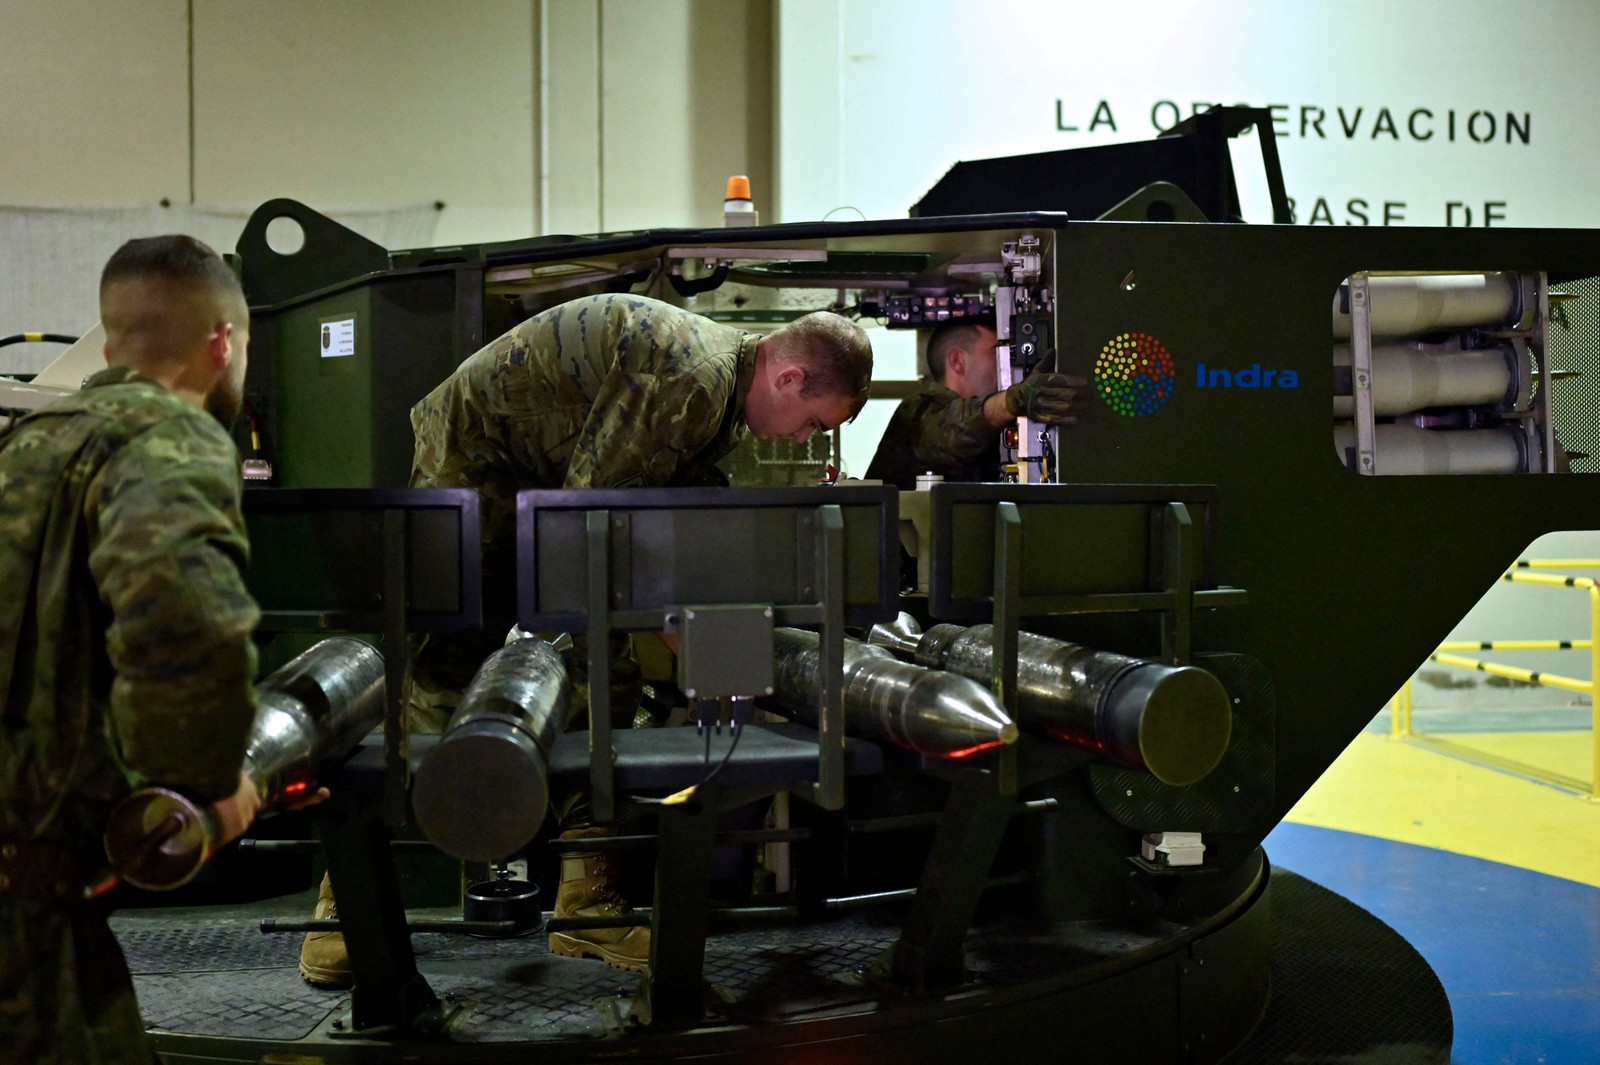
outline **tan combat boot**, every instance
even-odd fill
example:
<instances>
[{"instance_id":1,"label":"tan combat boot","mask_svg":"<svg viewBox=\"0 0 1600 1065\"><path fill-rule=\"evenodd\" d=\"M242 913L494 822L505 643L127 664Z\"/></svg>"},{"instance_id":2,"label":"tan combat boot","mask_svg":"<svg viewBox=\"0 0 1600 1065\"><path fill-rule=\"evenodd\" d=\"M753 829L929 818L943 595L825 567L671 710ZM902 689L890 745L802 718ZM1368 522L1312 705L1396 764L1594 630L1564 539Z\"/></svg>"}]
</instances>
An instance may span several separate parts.
<instances>
[{"instance_id":1,"label":"tan combat boot","mask_svg":"<svg viewBox=\"0 0 1600 1065\"><path fill-rule=\"evenodd\" d=\"M631 912L631 908L616 887L618 872L615 854L610 852L570 852L562 855L560 880L553 911L555 917L612 916ZM648 972L650 952L650 930L646 927L610 927L550 933L549 948L552 953L572 957L595 957L617 968L638 972ZM614 836L612 828L588 827L564 831L559 838L566 840Z\"/></svg>"},{"instance_id":2,"label":"tan combat boot","mask_svg":"<svg viewBox=\"0 0 1600 1065\"><path fill-rule=\"evenodd\" d=\"M314 931L307 934L303 942L299 960L299 973L311 985L327 989L346 989L353 986L353 975L343 935L337 932ZM325 874L321 882L313 917L319 919L337 917L336 905L329 877Z\"/></svg>"}]
</instances>

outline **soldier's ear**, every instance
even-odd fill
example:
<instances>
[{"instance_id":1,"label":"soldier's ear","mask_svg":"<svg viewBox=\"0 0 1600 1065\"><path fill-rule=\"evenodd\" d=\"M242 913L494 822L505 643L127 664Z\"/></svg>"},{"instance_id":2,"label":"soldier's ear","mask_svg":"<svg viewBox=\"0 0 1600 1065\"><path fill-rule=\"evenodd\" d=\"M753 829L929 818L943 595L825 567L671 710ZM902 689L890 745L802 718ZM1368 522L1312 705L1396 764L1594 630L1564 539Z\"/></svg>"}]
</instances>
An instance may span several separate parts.
<instances>
[{"instance_id":1,"label":"soldier's ear","mask_svg":"<svg viewBox=\"0 0 1600 1065\"><path fill-rule=\"evenodd\" d=\"M215 324L211 333L207 340L205 349L207 366L214 372L220 374L226 370L232 349L233 326L230 322L220 321Z\"/></svg>"},{"instance_id":2,"label":"soldier's ear","mask_svg":"<svg viewBox=\"0 0 1600 1065\"><path fill-rule=\"evenodd\" d=\"M773 382L775 391L785 391L791 388L799 389L804 387L806 376L804 368L791 363L783 366L774 377Z\"/></svg>"},{"instance_id":3,"label":"soldier's ear","mask_svg":"<svg viewBox=\"0 0 1600 1065\"><path fill-rule=\"evenodd\" d=\"M967 370L967 353L962 347L953 347L947 351L945 359L946 371L946 380L952 375L964 377Z\"/></svg>"}]
</instances>

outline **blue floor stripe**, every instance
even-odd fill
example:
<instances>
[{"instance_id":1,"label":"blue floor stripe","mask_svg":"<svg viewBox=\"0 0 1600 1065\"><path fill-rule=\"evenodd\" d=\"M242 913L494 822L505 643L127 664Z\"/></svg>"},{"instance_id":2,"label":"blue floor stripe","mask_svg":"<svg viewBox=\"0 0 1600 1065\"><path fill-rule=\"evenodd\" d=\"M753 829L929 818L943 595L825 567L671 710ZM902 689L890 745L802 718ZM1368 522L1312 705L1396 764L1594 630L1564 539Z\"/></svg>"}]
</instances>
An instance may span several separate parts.
<instances>
[{"instance_id":1,"label":"blue floor stripe","mask_svg":"<svg viewBox=\"0 0 1600 1065\"><path fill-rule=\"evenodd\" d=\"M1433 967L1448 995L1455 1019L1454 1065L1600 1065L1600 889L1515 867L1425 847L1330 829L1281 823L1264 843L1270 860L1348 898L1402 934ZM1593 846L1595 841L1573 840L1573 846Z\"/></svg>"}]
</instances>

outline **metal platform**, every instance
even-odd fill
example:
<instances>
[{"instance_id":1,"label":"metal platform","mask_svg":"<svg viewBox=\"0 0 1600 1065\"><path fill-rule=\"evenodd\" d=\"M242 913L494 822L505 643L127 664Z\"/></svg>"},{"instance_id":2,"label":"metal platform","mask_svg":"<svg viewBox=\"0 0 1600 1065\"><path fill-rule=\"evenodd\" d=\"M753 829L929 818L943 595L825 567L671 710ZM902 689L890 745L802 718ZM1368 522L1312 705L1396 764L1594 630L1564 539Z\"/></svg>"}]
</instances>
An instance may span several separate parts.
<instances>
[{"instance_id":1,"label":"metal platform","mask_svg":"<svg viewBox=\"0 0 1600 1065\"><path fill-rule=\"evenodd\" d=\"M1343 899L1291 873L1277 871L1230 919L1201 928L1169 923L1135 929L1093 922L1030 928L985 924L967 939L970 981L953 993L917 998L898 993L877 977L877 965L899 932L897 907L885 906L806 925L782 924L717 934L706 946L707 1023L689 1030L656 1031L639 1015L638 978L591 961L552 956L542 934L495 940L431 933L412 935L418 966L447 1007L436 1034L349 1031L349 994L311 988L297 974L298 934L262 935L261 917L310 909L304 894L245 907L126 911L113 922L132 969L144 1016L169 1062L312 1061L738 1061L759 1050L764 1062L880 1060L891 1051L900 1061L1047 1061L1067 1045L1094 1061L1315 1061L1315 1047L1339 1048L1340 1060L1359 1061L1361 1052L1404 1046L1410 1062L1448 1062L1451 1023L1443 991L1424 961L1391 930ZM1265 989L1269 965L1274 995L1264 1010L1254 991ZM1195 1007L1215 1008L1233 1005L1201 1024Z\"/></svg>"}]
</instances>

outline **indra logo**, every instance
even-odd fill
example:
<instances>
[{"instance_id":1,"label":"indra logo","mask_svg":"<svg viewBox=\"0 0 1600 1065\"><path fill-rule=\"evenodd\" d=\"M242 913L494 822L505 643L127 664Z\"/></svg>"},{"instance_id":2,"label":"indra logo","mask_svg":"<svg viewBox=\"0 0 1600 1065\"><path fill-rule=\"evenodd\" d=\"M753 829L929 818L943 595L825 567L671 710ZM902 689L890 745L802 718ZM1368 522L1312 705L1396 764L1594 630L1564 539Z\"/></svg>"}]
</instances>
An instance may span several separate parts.
<instances>
[{"instance_id":1,"label":"indra logo","mask_svg":"<svg viewBox=\"0 0 1600 1065\"><path fill-rule=\"evenodd\" d=\"M1095 386L1099 396L1118 414L1130 417L1142 417L1153 413L1163 405L1171 394L1176 380L1176 370L1171 354L1157 338L1141 332L1127 332L1119 335L1103 347L1094 367Z\"/></svg>"}]
</instances>

